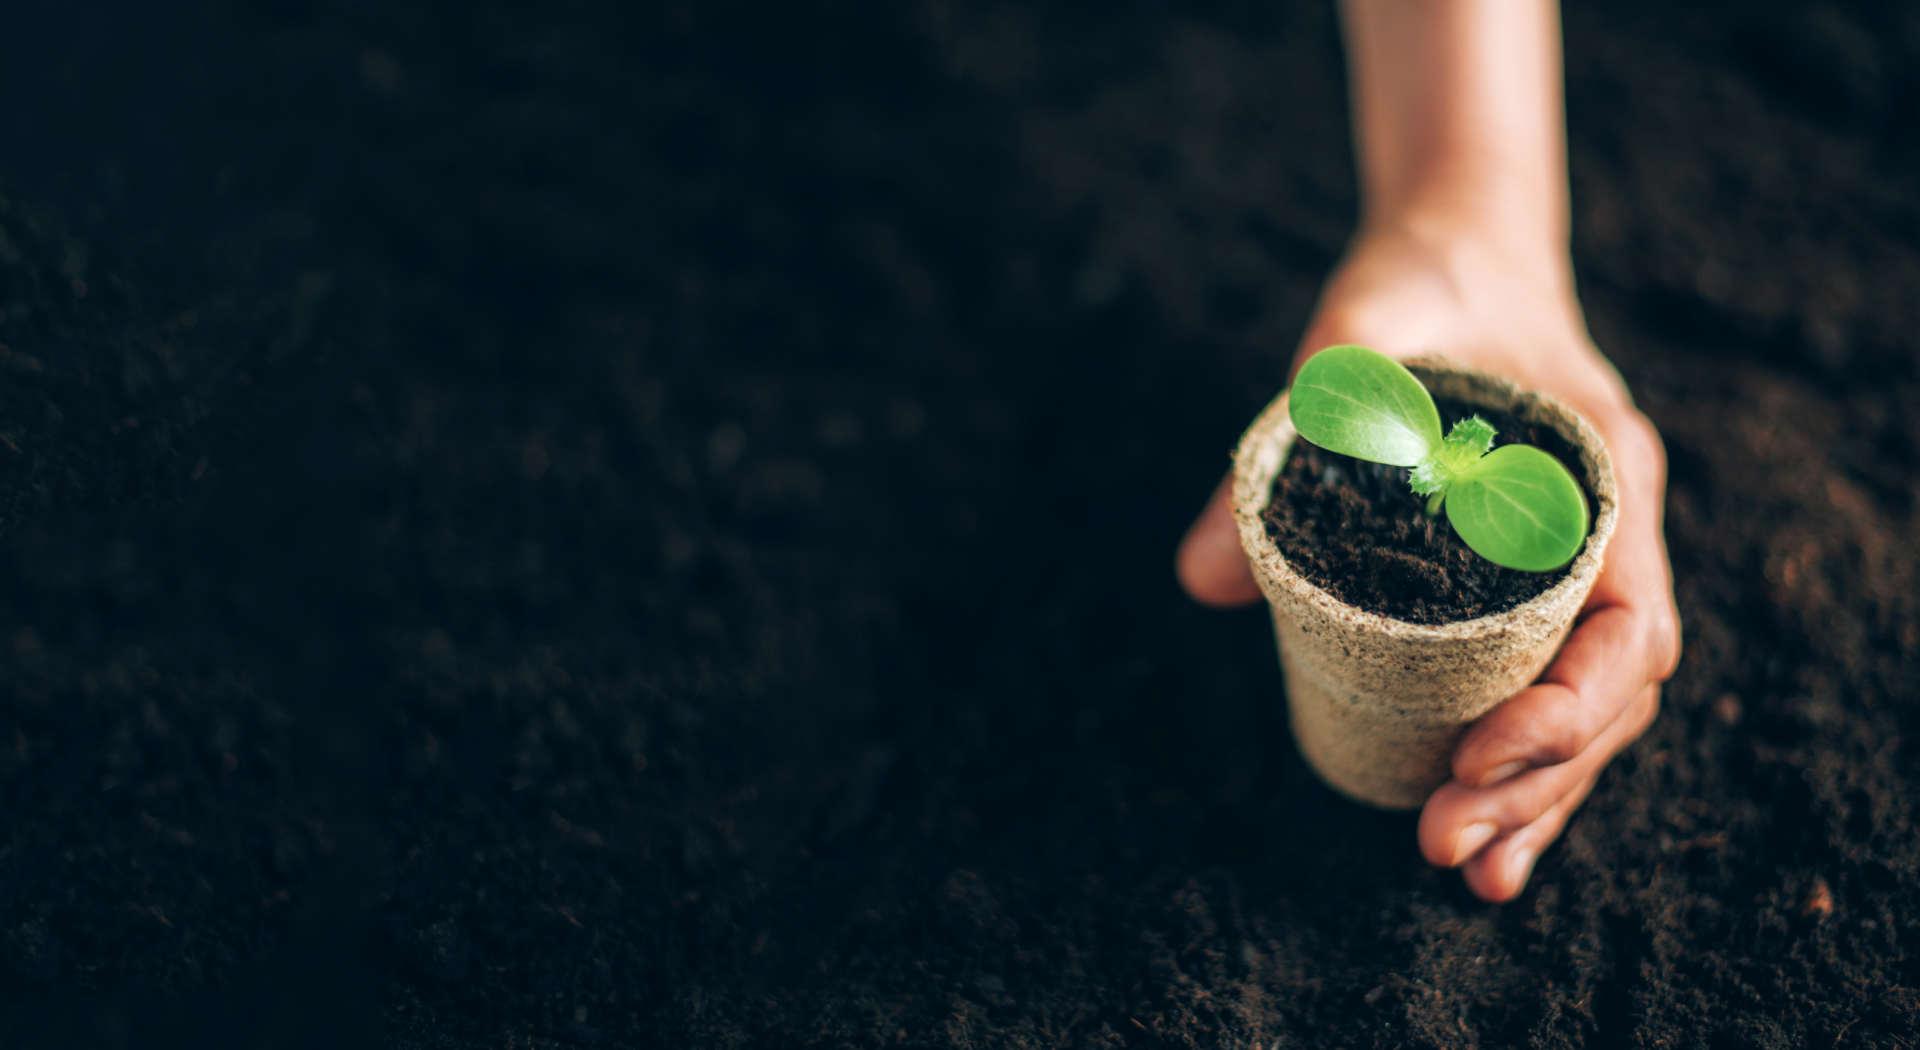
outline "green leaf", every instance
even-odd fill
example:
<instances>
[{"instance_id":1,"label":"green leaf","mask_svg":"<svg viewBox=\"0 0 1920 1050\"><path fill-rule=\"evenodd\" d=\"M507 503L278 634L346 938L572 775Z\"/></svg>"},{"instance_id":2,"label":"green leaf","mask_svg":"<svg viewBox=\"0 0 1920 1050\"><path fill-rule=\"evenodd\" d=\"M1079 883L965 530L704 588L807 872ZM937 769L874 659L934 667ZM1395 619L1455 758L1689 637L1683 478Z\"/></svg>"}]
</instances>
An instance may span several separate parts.
<instances>
[{"instance_id":1,"label":"green leaf","mask_svg":"<svg viewBox=\"0 0 1920 1050\"><path fill-rule=\"evenodd\" d=\"M1314 444L1352 457L1396 466L1413 467L1428 458L1442 443L1440 418L1430 395L1414 376L1391 358L1365 347L1348 345L1326 348L1308 359L1295 380L1289 402L1289 415L1299 433Z\"/></svg>"},{"instance_id":2,"label":"green leaf","mask_svg":"<svg viewBox=\"0 0 1920 1050\"><path fill-rule=\"evenodd\" d=\"M1448 433L1443 444L1442 455L1464 462L1471 462L1487 454L1491 447L1497 432L1492 425L1476 414L1458 421Z\"/></svg>"},{"instance_id":3,"label":"green leaf","mask_svg":"<svg viewBox=\"0 0 1920 1050\"><path fill-rule=\"evenodd\" d=\"M1430 496L1448 487L1456 478L1464 476L1492 445L1496 432L1493 426L1476 414L1456 422L1437 451L1411 471L1409 481L1413 492Z\"/></svg>"},{"instance_id":4,"label":"green leaf","mask_svg":"<svg viewBox=\"0 0 1920 1050\"><path fill-rule=\"evenodd\" d=\"M1568 470L1556 458L1533 446L1509 445L1497 449L1478 461L1448 489L1444 505L1455 530L1473 551L1502 566L1532 572L1552 571L1567 563L1585 542L1588 526L1588 510L1584 494Z\"/></svg>"}]
</instances>

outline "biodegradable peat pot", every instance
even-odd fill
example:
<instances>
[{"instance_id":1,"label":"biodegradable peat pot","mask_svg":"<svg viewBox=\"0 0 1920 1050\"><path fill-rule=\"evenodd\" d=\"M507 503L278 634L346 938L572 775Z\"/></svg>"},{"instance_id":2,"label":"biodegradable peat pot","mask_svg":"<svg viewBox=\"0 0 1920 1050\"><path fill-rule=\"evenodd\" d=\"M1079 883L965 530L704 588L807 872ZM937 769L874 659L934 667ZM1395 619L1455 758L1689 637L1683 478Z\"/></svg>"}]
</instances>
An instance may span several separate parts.
<instances>
[{"instance_id":1,"label":"biodegradable peat pot","mask_svg":"<svg viewBox=\"0 0 1920 1050\"><path fill-rule=\"evenodd\" d=\"M1453 623L1416 626L1347 604L1295 572L1267 532L1261 517L1296 435L1283 391L1247 430L1234 454L1233 509L1241 540L1274 616L1294 736L1305 758L1327 784L1357 801L1389 809L1418 808L1451 774L1451 750L1467 724L1535 680L1559 649L1599 573L1617 518L1617 490L1610 457L1596 432L1569 408L1494 375L1429 357L1403 362L1433 395L1496 410L1555 430L1580 452L1580 463L1570 464L1595 500L1592 531L1567 576L1542 594L1506 612Z\"/></svg>"}]
</instances>

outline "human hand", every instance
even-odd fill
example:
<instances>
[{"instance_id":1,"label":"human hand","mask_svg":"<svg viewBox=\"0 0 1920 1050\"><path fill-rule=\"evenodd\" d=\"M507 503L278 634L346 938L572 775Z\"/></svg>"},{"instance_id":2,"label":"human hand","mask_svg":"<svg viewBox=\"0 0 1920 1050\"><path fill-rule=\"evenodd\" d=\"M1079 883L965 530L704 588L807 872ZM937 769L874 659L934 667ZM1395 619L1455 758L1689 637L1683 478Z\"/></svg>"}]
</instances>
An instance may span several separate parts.
<instances>
[{"instance_id":1,"label":"human hand","mask_svg":"<svg viewBox=\"0 0 1920 1050\"><path fill-rule=\"evenodd\" d=\"M1401 358L1433 353L1501 375L1560 400L1592 423L1611 451L1619 490L1619 520L1601 573L1569 639L1541 679L1475 721L1455 747L1452 778L1425 803L1417 834L1423 855L1436 866L1460 867L1471 891L1487 901L1508 901L1522 891L1536 861L1591 790L1602 767L1646 729L1657 713L1661 683L1672 674L1680 654L1679 625L1662 531L1665 457L1657 432L1632 404L1623 383L1591 342L1573 292L1570 266L1562 254L1539 251L1523 240L1505 241L1459 221L1405 220L1365 232L1326 287L1294 363L1327 346L1355 342ZM1220 608L1246 604L1260 598L1230 511L1230 484L1223 481L1182 542L1177 559L1178 577L1191 598Z\"/></svg>"}]
</instances>

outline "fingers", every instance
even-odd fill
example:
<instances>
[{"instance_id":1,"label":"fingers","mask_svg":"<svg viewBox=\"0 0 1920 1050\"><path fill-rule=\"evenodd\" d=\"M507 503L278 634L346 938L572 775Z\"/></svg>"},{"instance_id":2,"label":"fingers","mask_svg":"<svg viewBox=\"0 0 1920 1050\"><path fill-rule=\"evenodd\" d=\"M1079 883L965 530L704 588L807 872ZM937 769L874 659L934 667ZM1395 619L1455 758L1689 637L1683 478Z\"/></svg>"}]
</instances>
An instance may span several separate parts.
<instances>
[{"instance_id":1,"label":"fingers","mask_svg":"<svg viewBox=\"0 0 1920 1050\"><path fill-rule=\"evenodd\" d=\"M1461 867L1470 890L1488 901L1508 900L1521 892L1540 853L1549 846L1590 791L1601 768L1650 725L1658 710L1659 684L1672 674L1679 656L1679 630L1660 527L1663 455L1652 428L1638 414L1606 421L1620 484L1621 516L1607 564L1590 597L1586 614L1541 680L1478 720L1454 750L1454 780L1435 793L1423 811L1419 834L1422 853L1436 865Z\"/></svg>"},{"instance_id":2,"label":"fingers","mask_svg":"<svg viewBox=\"0 0 1920 1050\"><path fill-rule=\"evenodd\" d=\"M1261 596L1239 539L1238 529L1231 512L1231 476L1222 481L1182 541L1176 559L1176 575L1188 595L1201 604L1221 608L1249 604Z\"/></svg>"},{"instance_id":3,"label":"fingers","mask_svg":"<svg viewBox=\"0 0 1920 1050\"><path fill-rule=\"evenodd\" d=\"M1670 677L1678 660L1678 623L1659 525L1660 450L1649 426L1630 420L1610 427L1621 435L1613 444L1621 487L1621 519L1605 567L1589 599L1586 614L1541 680L1476 721L1454 750L1453 773L1460 783L1483 787L1528 770L1562 763L1582 753L1648 685Z\"/></svg>"},{"instance_id":4,"label":"fingers","mask_svg":"<svg viewBox=\"0 0 1920 1050\"><path fill-rule=\"evenodd\" d=\"M1572 796L1584 797L1585 787L1608 762L1650 725L1658 709L1658 685L1648 685L1582 752L1566 761L1506 778L1489 787L1471 788L1457 780L1444 784L1426 803L1417 832L1422 853L1430 863L1445 867L1458 867L1484 850L1521 831L1540 825Z\"/></svg>"},{"instance_id":5,"label":"fingers","mask_svg":"<svg viewBox=\"0 0 1920 1050\"><path fill-rule=\"evenodd\" d=\"M1497 903L1513 899L1525 888L1537 859L1558 837L1573 814L1589 795L1597 778L1588 776L1539 818L1521 830L1496 841L1463 867L1462 874L1470 890L1483 900Z\"/></svg>"},{"instance_id":6,"label":"fingers","mask_svg":"<svg viewBox=\"0 0 1920 1050\"><path fill-rule=\"evenodd\" d=\"M1463 736L1453 755L1453 773L1459 783L1481 788L1528 770L1561 764L1581 754L1651 682L1665 677L1655 669L1648 623L1629 606L1610 606L1596 611L1578 625L1543 679L1481 717Z\"/></svg>"}]
</instances>

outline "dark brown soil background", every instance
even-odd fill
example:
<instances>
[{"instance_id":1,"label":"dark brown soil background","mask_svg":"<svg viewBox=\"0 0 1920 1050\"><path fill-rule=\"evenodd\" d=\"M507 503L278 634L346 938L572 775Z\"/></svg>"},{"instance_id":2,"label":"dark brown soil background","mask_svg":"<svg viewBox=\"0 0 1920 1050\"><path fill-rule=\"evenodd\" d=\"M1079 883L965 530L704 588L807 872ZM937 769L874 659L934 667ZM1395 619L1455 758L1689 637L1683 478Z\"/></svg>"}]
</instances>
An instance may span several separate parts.
<instances>
[{"instance_id":1,"label":"dark brown soil background","mask_svg":"<svg viewBox=\"0 0 1920 1050\"><path fill-rule=\"evenodd\" d=\"M1342 600L1370 611L1416 624L1441 624L1471 619L1512 609L1549 589L1567 575L1568 568L1538 573L1507 569L1476 554L1459 536L1444 513L1432 519L1425 515L1426 498L1410 490L1408 469L1343 456L1300 438L1295 441L1262 516L1268 532L1295 571ZM1517 443L1544 449L1574 471L1578 461L1573 447L1548 428L1527 425L1507 414L1436 399L1446 432L1467 415L1477 415L1495 428L1494 447Z\"/></svg>"},{"instance_id":2,"label":"dark brown soil background","mask_svg":"<svg viewBox=\"0 0 1920 1050\"><path fill-rule=\"evenodd\" d=\"M1288 741L1266 614L1201 611L1174 588L1171 550L1244 424L1284 379L1290 347L1354 219L1339 47L1327 3L407 4L17 5L0 36L0 411L0 792L0 1024L7 1047L1685 1047L1913 1048L1920 1017L1920 607L1920 137L1920 23L1911 7L1570 2L1567 20L1578 263L1594 329L1670 442L1669 538L1689 640L1659 723L1614 765L1518 902L1487 907L1417 857L1413 818L1352 808L1317 784Z\"/></svg>"}]
</instances>

